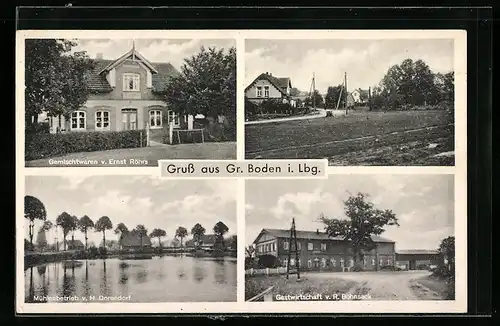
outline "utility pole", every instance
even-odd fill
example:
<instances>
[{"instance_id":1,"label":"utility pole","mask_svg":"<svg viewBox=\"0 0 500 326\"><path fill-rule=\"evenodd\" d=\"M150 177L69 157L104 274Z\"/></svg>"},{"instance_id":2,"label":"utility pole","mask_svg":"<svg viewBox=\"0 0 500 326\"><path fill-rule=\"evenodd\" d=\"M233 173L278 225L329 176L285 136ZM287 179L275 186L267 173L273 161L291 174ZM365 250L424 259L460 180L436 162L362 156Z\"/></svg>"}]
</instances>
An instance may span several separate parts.
<instances>
[{"instance_id":1,"label":"utility pole","mask_svg":"<svg viewBox=\"0 0 500 326\"><path fill-rule=\"evenodd\" d=\"M297 281L300 281L300 269L299 256L299 252L297 244L297 238L296 234L295 221L293 217L292 221L292 225L290 230L290 234L288 252L288 259L286 275L286 279L289 279L289 275L294 273L290 273L290 263L292 255L292 251L295 251L295 258L297 269L296 273L297 275ZM292 243L295 244L292 246L292 244ZM292 250L292 247L295 248Z\"/></svg>"},{"instance_id":2,"label":"utility pole","mask_svg":"<svg viewBox=\"0 0 500 326\"><path fill-rule=\"evenodd\" d=\"M315 109L315 89L316 91L315 86L315 75L313 71L313 81L312 79L313 87L313 92L312 96L313 102L313 109Z\"/></svg>"},{"instance_id":3,"label":"utility pole","mask_svg":"<svg viewBox=\"0 0 500 326\"><path fill-rule=\"evenodd\" d=\"M371 111L371 85L368 90L368 110Z\"/></svg>"},{"instance_id":4,"label":"utility pole","mask_svg":"<svg viewBox=\"0 0 500 326\"><path fill-rule=\"evenodd\" d=\"M347 74L345 71L344 76L344 80L345 96L345 100L344 105L346 112L346 116L348 112L348 108L347 103L348 99L347 82Z\"/></svg>"}]
</instances>

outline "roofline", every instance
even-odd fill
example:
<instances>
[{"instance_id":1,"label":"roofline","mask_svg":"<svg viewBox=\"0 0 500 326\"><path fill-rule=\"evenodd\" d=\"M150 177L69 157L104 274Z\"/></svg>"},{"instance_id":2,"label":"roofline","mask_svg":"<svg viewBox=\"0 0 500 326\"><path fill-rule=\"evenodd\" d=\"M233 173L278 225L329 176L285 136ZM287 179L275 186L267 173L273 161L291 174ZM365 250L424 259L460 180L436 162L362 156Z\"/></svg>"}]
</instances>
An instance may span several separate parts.
<instances>
[{"instance_id":1,"label":"roofline","mask_svg":"<svg viewBox=\"0 0 500 326\"><path fill-rule=\"evenodd\" d=\"M264 78L268 81L281 93L286 96L288 96L282 89L281 87L277 87L280 85L275 85L275 83L268 78L266 77L270 75L268 75L264 73L262 73L254 79L245 89L245 92L260 78L264 76L265 76ZM291 84L291 79L288 77L281 77L284 78L288 78L289 80L290 86ZM280 77L276 77L274 78L278 78Z\"/></svg>"},{"instance_id":2,"label":"roofline","mask_svg":"<svg viewBox=\"0 0 500 326\"><path fill-rule=\"evenodd\" d=\"M157 73L159 72L156 69L152 64L133 48L132 49L120 57L109 64L98 73L100 74L104 72L104 71L108 71L114 68L122 62L129 56L133 54L139 58L152 72Z\"/></svg>"},{"instance_id":3,"label":"roofline","mask_svg":"<svg viewBox=\"0 0 500 326\"><path fill-rule=\"evenodd\" d=\"M263 228L261 231L252 243L255 243L262 233L265 231L268 233L272 234L272 232L269 232L270 229ZM375 241L373 242L386 243L397 243L394 241L389 239L385 239L381 241ZM345 241L340 239L335 239L328 237L328 239L324 239L324 240L337 241ZM289 238L289 236L283 236L273 235L277 238ZM309 239L306 237L302 237L298 235L297 234L297 239ZM296 230L299 232L315 232L313 231L308 231ZM289 230L283 229L279 230L282 231L287 231ZM327 234L324 232L320 232L320 234Z\"/></svg>"}]
</instances>

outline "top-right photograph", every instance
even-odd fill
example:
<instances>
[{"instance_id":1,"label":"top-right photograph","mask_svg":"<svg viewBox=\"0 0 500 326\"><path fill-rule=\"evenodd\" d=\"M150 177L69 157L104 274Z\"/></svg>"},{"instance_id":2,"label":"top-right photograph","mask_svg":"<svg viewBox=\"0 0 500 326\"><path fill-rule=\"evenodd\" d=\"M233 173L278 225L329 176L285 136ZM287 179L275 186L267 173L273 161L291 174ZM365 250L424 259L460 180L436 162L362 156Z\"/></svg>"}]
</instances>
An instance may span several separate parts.
<instances>
[{"instance_id":1,"label":"top-right photograph","mask_svg":"<svg viewBox=\"0 0 500 326\"><path fill-rule=\"evenodd\" d=\"M418 39L246 39L245 47L245 159L328 159L329 165L336 166L455 166L455 94L454 39Z\"/></svg>"}]
</instances>

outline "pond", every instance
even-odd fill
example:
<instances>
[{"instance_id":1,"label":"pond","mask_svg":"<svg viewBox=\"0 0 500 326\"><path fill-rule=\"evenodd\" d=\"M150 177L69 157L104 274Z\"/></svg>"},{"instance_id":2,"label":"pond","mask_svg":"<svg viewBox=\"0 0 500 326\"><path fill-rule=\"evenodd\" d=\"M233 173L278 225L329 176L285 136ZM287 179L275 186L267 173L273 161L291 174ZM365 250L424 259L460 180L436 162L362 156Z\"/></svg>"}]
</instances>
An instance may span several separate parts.
<instances>
[{"instance_id":1,"label":"pond","mask_svg":"<svg viewBox=\"0 0 500 326\"><path fill-rule=\"evenodd\" d=\"M25 269L25 302L30 303L55 302L190 302L219 302L236 301L237 276L236 259L232 257L218 258L206 258L182 256L163 256L150 259L111 259L66 261L46 264Z\"/></svg>"}]
</instances>

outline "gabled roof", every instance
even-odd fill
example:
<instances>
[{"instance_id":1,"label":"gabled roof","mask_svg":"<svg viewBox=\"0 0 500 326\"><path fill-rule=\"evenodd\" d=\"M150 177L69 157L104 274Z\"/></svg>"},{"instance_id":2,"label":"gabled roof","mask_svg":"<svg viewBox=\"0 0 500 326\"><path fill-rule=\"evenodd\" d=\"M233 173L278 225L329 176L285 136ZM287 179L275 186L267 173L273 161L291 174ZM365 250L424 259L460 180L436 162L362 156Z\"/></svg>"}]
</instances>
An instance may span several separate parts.
<instances>
[{"instance_id":1,"label":"gabled roof","mask_svg":"<svg viewBox=\"0 0 500 326\"><path fill-rule=\"evenodd\" d=\"M396 254L405 255L409 255L414 254L419 255L417 254L424 255L436 255L440 253L436 250L422 249L410 249L408 250L396 250Z\"/></svg>"},{"instance_id":2,"label":"gabled roof","mask_svg":"<svg viewBox=\"0 0 500 326\"><path fill-rule=\"evenodd\" d=\"M362 95L368 96L369 95L369 91L368 90L364 90L360 88L354 90L350 93L352 93L356 91L360 93Z\"/></svg>"},{"instance_id":3,"label":"gabled roof","mask_svg":"<svg viewBox=\"0 0 500 326\"><path fill-rule=\"evenodd\" d=\"M259 80L264 80L262 79L269 81L274 87L280 91L283 95L288 96L286 92L287 87L291 87L291 79L288 77L280 78L270 75L272 74L266 73L262 73L248 86L246 87L245 92Z\"/></svg>"},{"instance_id":4,"label":"gabled roof","mask_svg":"<svg viewBox=\"0 0 500 326\"><path fill-rule=\"evenodd\" d=\"M66 240L66 245L68 246L79 247L83 247L84 245L82 241L80 240ZM64 241L61 241L60 244L63 245L64 245Z\"/></svg>"},{"instance_id":5,"label":"gabled roof","mask_svg":"<svg viewBox=\"0 0 500 326\"><path fill-rule=\"evenodd\" d=\"M128 232L122 234L119 242L121 246L126 247L134 247L147 246L151 246L152 244L150 239L149 236L145 235L142 237L142 241L141 242L141 237L132 233L133 232Z\"/></svg>"},{"instance_id":6,"label":"gabled roof","mask_svg":"<svg viewBox=\"0 0 500 326\"><path fill-rule=\"evenodd\" d=\"M105 67L110 67L117 60L94 59L96 66L87 77L88 85L91 91L101 93L111 92L113 89L108 82L106 78L107 68ZM166 85L171 77L179 75L179 72L169 63L150 63L156 71L156 73L152 74L152 81L153 91L160 92L164 90Z\"/></svg>"},{"instance_id":7,"label":"gabled roof","mask_svg":"<svg viewBox=\"0 0 500 326\"><path fill-rule=\"evenodd\" d=\"M199 238L201 239L202 245L214 245L216 242L217 237L213 234L206 234ZM194 239L189 239L191 240L186 241L186 246L193 246L194 244Z\"/></svg>"},{"instance_id":8,"label":"gabled roof","mask_svg":"<svg viewBox=\"0 0 500 326\"><path fill-rule=\"evenodd\" d=\"M325 232L305 231L296 230L297 238L299 239L316 240L320 240L331 241L333 240L342 241L345 239L342 237L329 237ZM263 234L269 234L278 238L290 238L290 230L282 229L268 229L264 228L259 234L253 243L257 243L260 238ZM374 242L387 243L394 243L394 241L375 235L370 236Z\"/></svg>"},{"instance_id":9,"label":"gabled roof","mask_svg":"<svg viewBox=\"0 0 500 326\"><path fill-rule=\"evenodd\" d=\"M158 73L158 72L154 66L146 59L135 50L134 46L130 51L126 53L119 58L111 62L106 66L99 71L99 75L100 74L104 72L108 72L117 66L121 64L126 60L132 57L137 58L145 65L150 69L152 73Z\"/></svg>"}]
</instances>

